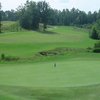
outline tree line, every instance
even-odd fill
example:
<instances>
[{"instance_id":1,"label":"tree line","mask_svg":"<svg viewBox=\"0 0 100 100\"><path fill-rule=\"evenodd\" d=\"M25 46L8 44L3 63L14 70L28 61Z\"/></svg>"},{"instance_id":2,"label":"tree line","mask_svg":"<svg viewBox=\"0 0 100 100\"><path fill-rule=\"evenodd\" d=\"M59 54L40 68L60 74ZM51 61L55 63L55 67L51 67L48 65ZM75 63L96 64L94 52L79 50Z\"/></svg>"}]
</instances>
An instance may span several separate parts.
<instances>
[{"instance_id":1,"label":"tree line","mask_svg":"<svg viewBox=\"0 0 100 100\"><path fill-rule=\"evenodd\" d=\"M5 11L1 10L2 20L3 21L14 21L18 20L17 14L16 11L12 10L9 10Z\"/></svg>"},{"instance_id":2,"label":"tree line","mask_svg":"<svg viewBox=\"0 0 100 100\"><path fill-rule=\"evenodd\" d=\"M2 16L1 20L4 21L14 21L19 20L21 26L26 29L31 29L33 30L38 29L40 24L41 24L42 22L44 31L47 26L47 24L52 25L67 25L65 26L72 25L79 26L81 27L88 24L92 24L96 22L96 21L100 19L100 9L98 12L96 11L92 13L90 10L88 13L87 13L83 11L81 11L78 9L72 8L71 10L67 9L63 9L62 11L55 9L51 8L50 6L47 2L43 1L36 2L32 1L26 1L26 2L22 7L22 5L18 7L16 11L13 10L9 11L4 11L0 10L1 18Z\"/></svg>"},{"instance_id":3,"label":"tree line","mask_svg":"<svg viewBox=\"0 0 100 100\"><path fill-rule=\"evenodd\" d=\"M99 40L100 38L100 20L97 20L92 26L91 32L90 33L90 37L93 39Z\"/></svg>"}]
</instances>

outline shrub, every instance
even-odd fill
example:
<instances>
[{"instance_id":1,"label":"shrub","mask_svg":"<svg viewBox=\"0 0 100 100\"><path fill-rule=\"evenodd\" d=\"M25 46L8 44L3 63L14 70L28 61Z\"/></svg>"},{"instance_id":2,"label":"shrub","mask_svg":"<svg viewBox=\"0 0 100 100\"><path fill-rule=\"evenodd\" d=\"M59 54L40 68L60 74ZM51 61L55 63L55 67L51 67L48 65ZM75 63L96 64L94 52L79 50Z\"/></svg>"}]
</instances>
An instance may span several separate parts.
<instances>
[{"instance_id":1,"label":"shrub","mask_svg":"<svg viewBox=\"0 0 100 100\"><path fill-rule=\"evenodd\" d=\"M94 48L100 48L100 42L96 42L98 43L95 43Z\"/></svg>"},{"instance_id":2,"label":"shrub","mask_svg":"<svg viewBox=\"0 0 100 100\"><path fill-rule=\"evenodd\" d=\"M98 43L95 43L93 51L95 53L100 53L100 42L96 42Z\"/></svg>"},{"instance_id":3,"label":"shrub","mask_svg":"<svg viewBox=\"0 0 100 100\"><path fill-rule=\"evenodd\" d=\"M99 39L99 35L95 27L92 29L92 31L90 37L93 39Z\"/></svg>"},{"instance_id":4,"label":"shrub","mask_svg":"<svg viewBox=\"0 0 100 100\"><path fill-rule=\"evenodd\" d=\"M100 48L97 48L93 49L93 52L96 53L100 53Z\"/></svg>"},{"instance_id":5,"label":"shrub","mask_svg":"<svg viewBox=\"0 0 100 100\"><path fill-rule=\"evenodd\" d=\"M1 60L4 60L5 58L5 54L1 54Z\"/></svg>"},{"instance_id":6,"label":"shrub","mask_svg":"<svg viewBox=\"0 0 100 100\"><path fill-rule=\"evenodd\" d=\"M4 56L6 55L2 53L1 56L1 60L6 61L16 61L20 59L18 57L6 56Z\"/></svg>"}]
</instances>

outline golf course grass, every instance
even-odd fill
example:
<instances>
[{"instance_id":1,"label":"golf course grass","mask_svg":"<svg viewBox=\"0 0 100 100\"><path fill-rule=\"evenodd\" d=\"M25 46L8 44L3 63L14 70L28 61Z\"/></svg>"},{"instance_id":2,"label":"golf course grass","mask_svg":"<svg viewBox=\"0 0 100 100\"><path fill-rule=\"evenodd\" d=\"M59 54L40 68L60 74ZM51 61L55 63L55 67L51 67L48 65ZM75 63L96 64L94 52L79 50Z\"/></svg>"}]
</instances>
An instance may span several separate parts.
<instances>
[{"instance_id":1,"label":"golf course grass","mask_svg":"<svg viewBox=\"0 0 100 100\"><path fill-rule=\"evenodd\" d=\"M8 64L7 66L3 65L0 68L0 78L2 81L0 83L2 85L9 85L22 86L44 87L69 87L80 86L91 85L100 83L99 77L100 75L100 68L99 66L100 62L98 61L68 61L64 61L60 62L56 62L56 67L54 67L53 62L49 62L36 64L16 64Z\"/></svg>"},{"instance_id":2,"label":"golf course grass","mask_svg":"<svg viewBox=\"0 0 100 100\"><path fill-rule=\"evenodd\" d=\"M0 55L4 54L5 56L18 57L20 61L9 61L1 60L0 65L0 100L99 100L100 98L100 54L94 53L88 50L87 48L93 48L94 45L97 41L89 38L89 34L87 30L85 29L78 28L74 27L56 26L57 27L53 27L49 28L47 32L26 31L20 32L7 32L3 34L0 34ZM40 55L39 52L49 51L50 50L62 50L60 54L49 56ZM66 51L62 51L66 48L69 49Z\"/></svg>"}]
</instances>

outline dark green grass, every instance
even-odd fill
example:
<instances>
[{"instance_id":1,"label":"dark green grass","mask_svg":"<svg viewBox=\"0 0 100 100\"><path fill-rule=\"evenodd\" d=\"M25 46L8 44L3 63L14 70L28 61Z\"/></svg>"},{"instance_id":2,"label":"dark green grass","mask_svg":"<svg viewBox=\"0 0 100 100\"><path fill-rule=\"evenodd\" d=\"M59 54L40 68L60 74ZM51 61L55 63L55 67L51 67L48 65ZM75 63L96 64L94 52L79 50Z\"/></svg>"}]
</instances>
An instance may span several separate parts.
<instances>
[{"instance_id":1,"label":"dark green grass","mask_svg":"<svg viewBox=\"0 0 100 100\"><path fill-rule=\"evenodd\" d=\"M92 85L94 86L90 85L92 86L76 87L70 88L72 87L66 88L67 87L61 88L44 88L46 87L38 88L26 87L6 86L0 86L0 99L3 100L85 100L83 99L88 100L99 100L100 98L100 85Z\"/></svg>"}]
</instances>

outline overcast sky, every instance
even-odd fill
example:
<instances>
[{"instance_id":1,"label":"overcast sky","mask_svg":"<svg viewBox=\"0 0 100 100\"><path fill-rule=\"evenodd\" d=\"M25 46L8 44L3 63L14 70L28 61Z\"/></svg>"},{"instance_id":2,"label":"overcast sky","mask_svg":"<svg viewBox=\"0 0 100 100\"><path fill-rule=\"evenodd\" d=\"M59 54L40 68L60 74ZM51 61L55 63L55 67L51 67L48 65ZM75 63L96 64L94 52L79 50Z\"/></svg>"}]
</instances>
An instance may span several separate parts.
<instances>
[{"instance_id":1,"label":"overcast sky","mask_svg":"<svg viewBox=\"0 0 100 100\"><path fill-rule=\"evenodd\" d=\"M65 8L66 8L70 9L74 7L75 8L77 8L83 11L87 11L86 12L90 11L94 12L92 11L98 11L100 8L100 0L44 0L47 1L52 8L55 8L61 10ZM2 5L2 10L9 10L14 9L14 10L20 5L25 3L27 1L25 0L0 0L0 1ZM37 2L38 1L43 1L41 0L32 0Z\"/></svg>"}]
</instances>

